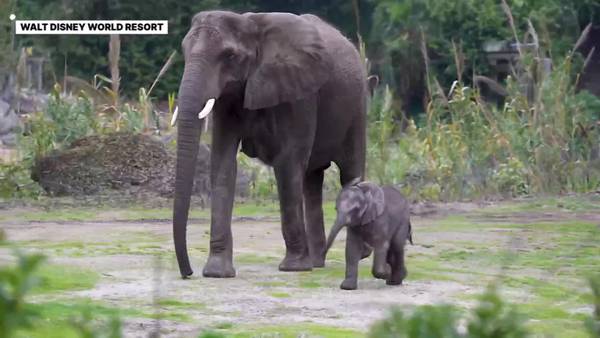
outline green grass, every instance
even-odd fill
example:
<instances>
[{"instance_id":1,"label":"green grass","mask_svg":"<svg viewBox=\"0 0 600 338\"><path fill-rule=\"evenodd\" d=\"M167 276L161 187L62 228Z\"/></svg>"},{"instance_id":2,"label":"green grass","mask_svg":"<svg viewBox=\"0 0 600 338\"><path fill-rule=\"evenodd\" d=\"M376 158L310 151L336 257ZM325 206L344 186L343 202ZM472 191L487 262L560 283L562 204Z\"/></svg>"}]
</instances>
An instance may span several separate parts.
<instances>
[{"instance_id":1,"label":"green grass","mask_svg":"<svg viewBox=\"0 0 600 338\"><path fill-rule=\"evenodd\" d=\"M234 257L234 264L250 265L254 265L259 264L259 265L276 264L281 259L274 256L267 255L249 254L242 254Z\"/></svg>"},{"instance_id":2,"label":"green grass","mask_svg":"<svg viewBox=\"0 0 600 338\"><path fill-rule=\"evenodd\" d=\"M272 217L279 218L279 205L276 203L259 204L251 203L245 203L243 204L239 203L234 206L233 215L235 217Z\"/></svg>"},{"instance_id":3,"label":"green grass","mask_svg":"<svg viewBox=\"0 0 600 338\"><path fill-rule=\"evenodd\" d=\"M467 218L465 215L458 214L442 218L428 221L427 225L423 226L418 229L421 232L431 232L450 231L455 232L466 231L470 231L477 227L477 224ZM415 236L419 234L415 232Z\"/></svg>"},{"instance_id":4,"label":"green grass","mask_svg":"<svg viewBox=\"0 0 600 338\"><path fill-rule=\"evenodd\" d=\"M39 318L35 320L31 328L26 330L19 331L19 337L45 338L46 337L81 337L81 334L75 331L72 326L73 320L79 318L86 313L92 314L93 324L97 325L107 321L111 318L119 318L122 320L129 318L153 318L184 322L192 322L192 318L187 313L190 308L197 309L205 309L205 305L198 303L193 303L183 302L173 299L163 299L158 302L161 309L157 312L153 309L148 312L132 308L119 308L110 306L101 302L78 298L77 299L28 304L29 308L39 314Z\"/></svg>"},{"instance_id":5,"label":"green grass","mask_svg":"<svg viewBox=\"0 0 600 338\"><path fill-rule=\"evenodd\" d=\"M245 338L266 337L289 338L305 337L308 338L325 337L330 338L354 338L365 337L365 334L357 331L348 329L322 325L311 323L304 323L300 324L259 326L248 326L232 327L225 329L216 328L211 331L221 333L230 338Z\"/></svg>"},{"instance_id":6,"label":"green grass","mask_svg":"<svg viewBox=\"0 0 600 338\"><path fill-rule=\"evenodd\" d=\"M170 299L164 298L157 301L157 305L161 307L174 308L195 309L199 309L201 310L206 309L206 305L201 303L195 303L182 301L175 299Z\"/></svg>"},{"instance_id":7,"label":"green grass","mask_svg":"<svg viewBox=\"0 0 600 338\"><path fill-rule=\"evenodd\" d=\"M26 305L32 310L39 314L39 318L33 322L32 328L18 332L18 337L45 338L61 338L82 337L79 333L73 329L72 322L74 319L79 318L85 313L92 313L95 321L106 321L110 318L117 317L121 318L134 317L145 317L143 313L137 310L116 308L86 299L76 299L71 301L59 302L50 302L30 304Z\"/></svg>"},{"instance_id":8,"label":"green grass","mask_svg":"<svg viewBox=\"0 0 600 338\"><path fill-rule=\"evenodd\" d=\"M309 272L301 272L297 274L297 279L296 284L292 284L304 289L325 288L338 288L340 284L345 278L345 262L342 260L335 260L328 256L325 268L319 268ZM360 279L369 279L373 278L371 272L371 258L360 261L358 278L360 283Z\"/></svg>"},{"instance_id":9,"label":"green grass","mask_svg":"<svg viewBox=\"0 0 600 338\"><path fill-rule=\"evenodd\" d=\"M90 289L94 287L100 277L97 272L85 268L72 266L50 264L52 265L42 265L38 271L38 275L40 279L40 283L34 290L35 293L49 293L76 290L81 290Z\"/></svg>"},{"instance_id":10,"label":"green grass","mask_svg":"<svg viewBox=\"0 0 600 338\"><path fill-rule=\"evenodd\" d=\"M216 329L226 330L231 329L234 327L234 324L230 322L222 322L217 324L213 327Z\"/></svg>"},{"instance_id":11,"label":"green grass","mask_svg":"<svg viewBox=\"0 0 600 338\"><path fill-rule=\"evenodd\" d=\"M262 282L257 282L256 285L259 286L268 288L275 287L281 287L290 285L287 282L283 281L260 281Z\"/></svg>"},{"instance_id":12,"label":"green grass","mask_svg":"<svg viewBox=\"0 0 600 338\"><path fill-rule=\"evenodd\" d=\"M269 296L276 298L290 298L292 295L290 293L284 292L268 292Z\"/></svg>"},{"instance_id":13,"label":"green grass","mask_svg":"<svg viewBox=\"0 0 600 338\"><path fill-rule=\"evenodd\" d=\"M325 226L328 230L332 225L336 217L335 205L335 201L327 201L323 203L323 209L325 225Z\"/></svg>"},{"instance_id":14,"label":"green grass","mask_svg":"<svg viewBox=\"0 0 600 338\"><path fill-rule=\"evenodd\" d=\"M575 195L573 196L541 197L527 200L504 202L490 208L485 208L477 211L484 214L489 212L496 213L511 214L525 212L554 212L558 211L575 212L596 212L600 210L600 196L594 195Z\"/></svg>"},{"instance_id":15,"label":"green grass","mask_svg":"<svg viewBox=\"0 0 600 338\"><path fill-rule=\"evenodd\" d=\"M429 258L423 255L419 256L412 256L408 255L406 259L408 274L406 279L409 281L415 280L416 281L432 280L445 281L452 281L457 280L449 273L457 271L454 269L444 267L439 261L434 258Z\"/></svg>"},{"instance_id":16,"label":"green grass","mask_svg":"<svg viewBox=\"0 0 600 338\"><path fill-rule=\"evenodd\" d=\"M162 310L159 312L150 314L145 316L150 318L162 320L167 320L179 322L184 322L189 323L193 322L193 318L189 315L187 311L179 310L174 310L166 311Z\"/></svg>"},{"instance_id":17,"label":"green grass","mask_svg":"<svg viewBox=\"0 0 600 338\"><path fill-rule=\"evenodd\" d=\"M463 284L479 287L488 282L499 279L509 301L517 303L517 308L531 319L528 324L534 334L539 335L562 337L585 337L582 322L584 315L573 311L589 306L591 301L585 278L595 271L600 271L600 229L597 224L587 221L558 219L554 222L518 223L523 219L507 217L500 222L495 218L476 221L457 215L433 222L424 229L434 236L437 231L460 233L478 233L489 237L485 244L464 242L438 242L425 254L411 254L409 249L407 264L409 272L408 280L415 279L438 280L447 278L451 280L455 278ZM579 210L588 210L586 206Z\"/></svg>"},{"instance_id":18,"label":"green grass","mask_svg":"<svg viewBox=\"0 0 600 338\"><path fill-rule=\"evenodd\" d=\"M49 256L86 257L126 254L131 255L145 255L168 254L173 248L150 243L157 242L167 242L167 239L138 237L134 235L129 238L104 242L83 242L69 241L55 242L33 241L19 241L15 243L21 247L34 248ZM190 253L199 249L197 248L190 248ZM127 238L127 235L122 236Z\"/></svg>"},{"instance_id":19,"label":"green grass","mask_svg":"<svg viewBox=\"0 0 600 338\"><path fill-rule=\"evenodd\" d=\"M29 222L33 221L46 222L75 221L99 221L120 220L124 221L141 220L170 220L172 217L172 208L148 208L137 206L129 206L124 208L100 207L89 208L91 207L78 208L66 207L48 210L34 210L26 209L13 211L5 214L0 213L0 221L4 221L17 222L22 221ZM260 217L279 218L279 206L275 203L264 204L248 203L239 203L234 206L233 217ZM189 218L194 218L209 219L210 215L210 209L201 209L191 208Z\"/></svg>"},{"instance_id":20,"label":"green grass","mask_svg":"<svg viewBox=\"0 0 600 338\"><path fill-rule=\"evenodd\" d=\"M147 220L151 219L168 220L172 217L172 208L150 208L134 205L120 208L102 206L98 207L62 207L45 210L26 209L0 213L0 221L41 221L45 222L58 221L95 221L118 220ZM600 197L592 195L578 195L576 196L552 197L537 198L529 200L502 202L494 206L480 209L474 212L483 216L491 214L511 214L525 212L552 212L556 211L577 212L594 212L600 210ZM261 203L247 202L245 203L235 203L233 213L234 217L260 217L279 218L279 205L275 202ZM335 204L334 200L324 201L323 208L326 227L330 226L335 217ZM203 209L191 208L189 217L208 219L210 215L209 208ZM444 218L441 224L449 226L458 226L467 219L462 216Z\"/></svg>"},{"instance_id":21,"label":"green grass","mask_svg":"<svg viewBox=\"0 0 600 338\"><path fill-rule=\"evenodd\" d=\"M124 220L159 219L170 219L172 216L172 210L167 208L157 209L145 209L134 207L122 209L99 207L101 208L63 208L48 210L39 210L35 211L29 210L18 211L11 214L10 217L3 216L0 220L17 222L22 221L56 222L65 221L78 221L82 222L87 221ZM204 210L192 210L189 216L195 218L205 218L209 214Z\"/></svg>"}]
</instances>

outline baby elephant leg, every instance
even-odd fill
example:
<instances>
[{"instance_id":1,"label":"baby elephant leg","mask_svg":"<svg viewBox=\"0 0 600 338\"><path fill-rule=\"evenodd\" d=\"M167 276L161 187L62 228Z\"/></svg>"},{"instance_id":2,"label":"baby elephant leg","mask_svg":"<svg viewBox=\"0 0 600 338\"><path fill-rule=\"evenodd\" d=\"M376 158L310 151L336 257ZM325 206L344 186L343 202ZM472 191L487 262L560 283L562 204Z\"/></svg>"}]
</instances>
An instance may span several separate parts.
<instances>
[{"instance_id":1,"label":"baby elephant leg","mask_svg":"<svg viewBox=\"0 0 600 338\"><path fill-rule=\"evenodd\" d=\"M365 241L362 241L362 248L361 259L362 259L366 258L370 256L373 250Z\"/></svg>"},{"instance_id":2,"label":"baby elephant leg","mask_svg":"<svg viewBox=\"0 0 600 338\"><path fill-rule=\"evenodd\" d=\"M401 285L404 279L407 275L407 272L404 259L404 248L406 239L398 232L392 241L389 254L388 255L388 262L391 267L391 276L387 279L386 284L391 285Z\"/></svg>"},{"instance_id":3,"label":"baby elephant leg","mask_svg":"<svg viewBox=\"0 0 600 338\"><path fill-rule=\"evenodd\" d=\"M387 257L389 250L389 243L388 245L377 248L374 249L374 256L372 269L372 273L375 278L382 279L389 279L391 271L390 266L387 261Z\"/></svg>"},{"instance_id":4,"label":"baby elephant leg","mask_svg":"<svg viewBox=\"0 0 600 338\"><path fill-rule=\"evenodd\" d=\"M361 258L362 248L362 240L359 234L352 230L353 229L348 228L347 232L346 247L346 273L345 278L340 287L342 289L349 290L353 290L357 288L358 269L358 265Z\"/></svg>"}]
</instances>

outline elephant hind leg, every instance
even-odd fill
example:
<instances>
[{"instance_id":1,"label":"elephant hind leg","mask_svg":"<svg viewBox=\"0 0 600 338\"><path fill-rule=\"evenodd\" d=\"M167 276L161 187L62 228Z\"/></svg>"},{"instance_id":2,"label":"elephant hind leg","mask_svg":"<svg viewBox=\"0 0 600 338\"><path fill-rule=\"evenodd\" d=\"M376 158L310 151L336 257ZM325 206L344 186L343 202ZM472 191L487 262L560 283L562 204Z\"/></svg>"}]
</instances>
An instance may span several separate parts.
<instances>
[{"instance_id":1,"label":"elephant hind leg","mask_svg":"<svg viewBox=\"0 0 600 338\"><path fill-rule=\"evenodd\" d=\"M391 276L387 279L386 284L391 285L401 285L407 274L405 263L404 243L406 239L399 231L394 237L391 243L390 247L390 251L388 253L388 262L391 267Z\"/></svg>"},{"instance_id":2,"label":"elephant hind leg","mask_svg":"<svg viewBox=\"0 0 600 338\"><path fill-rule=\"evenodd\" d=\"M309 249L312 261L313 267L324 267L325 263L324 253L326 241L326 236L324 228L322 201L324 173L325 168L320 168L307 173L305 177L304 186L305 225L306 229Z\"/></svg>"}]
</instances>

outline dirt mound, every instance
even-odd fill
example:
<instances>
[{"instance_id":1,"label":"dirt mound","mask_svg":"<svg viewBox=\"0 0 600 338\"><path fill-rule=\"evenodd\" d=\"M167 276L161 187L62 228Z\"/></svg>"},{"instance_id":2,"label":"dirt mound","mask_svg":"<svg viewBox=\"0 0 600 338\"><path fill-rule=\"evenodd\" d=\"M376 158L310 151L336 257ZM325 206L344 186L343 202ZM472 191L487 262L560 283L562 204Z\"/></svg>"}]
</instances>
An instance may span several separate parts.
<instances>
[{"instance_id":1,"label":"dirt mound","mask_svg":"<svg viewBox=\"0 0 600 338\"><path fill-rule=\"evenodd\" d=\"M163 196L173 195L175 159L174 151L170 150L159 140L148 135L125 133L113 133L115 134L89 136L74 141L67 149L55 152L38 160L31 175L49 194L57 196L72 195L90 195L102 192L108 189L146 192L151 191ZM194 187L194 195L208 196L209 188L209 165L210 151L207 146L201 145L197 163ZM239 173L237 190L240 195L247 195L248 183L243 173Z\"/></svg>"}]
</instances>

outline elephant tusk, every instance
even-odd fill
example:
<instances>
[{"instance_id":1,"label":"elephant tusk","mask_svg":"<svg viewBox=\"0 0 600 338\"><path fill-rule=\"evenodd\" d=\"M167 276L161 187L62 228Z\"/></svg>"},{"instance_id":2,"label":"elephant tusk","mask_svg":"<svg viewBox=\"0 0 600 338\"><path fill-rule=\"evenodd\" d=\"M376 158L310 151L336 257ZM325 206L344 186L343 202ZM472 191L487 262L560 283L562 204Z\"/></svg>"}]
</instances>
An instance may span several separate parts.
<instances>
[{"instance_id":1,"label":"elephant tusk","mask_svg":"<svg viewBox=\"0 0 600 338\"><path fill-rule=\"evenodd\" d=\"M174 111L173 114L171 121L171 127L175 126L176 122L177 122L178 114L178 106L176 106Z\"/></svg>"},{"instance_id":2,"label":"elephant tusk","mask_svg":"<svg viewBox=\"0 0 600 338\"><path fill-rule=\"evenodd\" d=\"M212 110L216 100L213 98L209 99L208 99L203 109L199 112L198 117L200 119L202 119L206 117Z\"/></svg>"}]
</instances>

